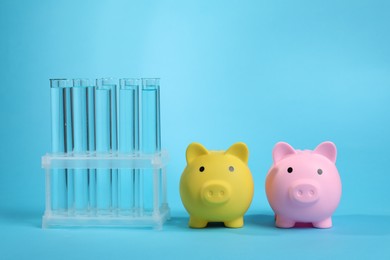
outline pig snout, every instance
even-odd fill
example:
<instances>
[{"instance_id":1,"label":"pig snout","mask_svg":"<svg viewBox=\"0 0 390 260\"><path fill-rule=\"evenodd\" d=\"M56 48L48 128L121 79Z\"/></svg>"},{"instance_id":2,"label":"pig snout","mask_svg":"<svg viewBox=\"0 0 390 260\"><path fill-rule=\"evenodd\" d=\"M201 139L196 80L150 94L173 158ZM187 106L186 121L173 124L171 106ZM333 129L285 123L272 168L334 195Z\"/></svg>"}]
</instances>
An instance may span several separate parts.
<instances>
[{"instance_id":1,"label":"pig snout","mask_svg":"<svg viewBox=\"0 0 390 260\"><path fill-rule=\"evenodd\" d=\"M302 205L309 205L315 203L319 198L319 190L318 185L314 182L310 180L302 180L292 184L289 189L289 195L292 200Z\"/></svg>"},{"instance_id":2,"label":"pig snout","mask_svg":"<svg viewBox=\"0 0 390 260\"><path fill-rule=\"evenodd\" d=\"M222 204L227 202L230 198L231 189L229 184L223 181L209 181L211 182L206 182L203 186L201 190L201 196L204 202L208 204Z\"/></svg>"}]
</instances>

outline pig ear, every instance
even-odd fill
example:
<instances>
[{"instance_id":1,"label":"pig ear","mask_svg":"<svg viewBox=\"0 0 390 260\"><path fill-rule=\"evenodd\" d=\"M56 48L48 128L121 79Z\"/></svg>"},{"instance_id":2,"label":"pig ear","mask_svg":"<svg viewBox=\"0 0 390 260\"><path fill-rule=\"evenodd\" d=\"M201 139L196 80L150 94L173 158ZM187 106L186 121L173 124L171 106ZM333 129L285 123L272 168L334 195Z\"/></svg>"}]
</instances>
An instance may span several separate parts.
<instances>
[{"instance_id":1,"label":"pig ear","mask_svg":"<svg viewBox=\"0 0 390 260\"><path fill-rule=\"evenodd\" d=\"M284 158L289 155L295 154L296 152L293 147L288 144L289 143L282 142L278 142L275 146L273 150L273 159L274 163L276 163Z\"/></svg>"},{"instance_id":2,"label":"pig ear","mask_svg":"<svg viewBox=\"0 0 390 260\"><path fill-rule=\"evenodd\" d=\"M249 151L245 143L239 142L234 144L224 153L233 155L237 157L241 160L246 164L248 163L249 153Z\"/></svg>"},{"instance_id":3,"label":"pig ear","mask_svg":"<svg viewBox=\"0 0 390 260\"><path fill-rule=\"evenodd\" d=\"M209 153L207 149L199 143L191 143L187 148L186 153L186 157L187 163L189 163L199 156L208 154Z\"/></svg>"},{"instance_id":4,"label":"pig ear","mask_svg":"<svg viewBox=\"0 0 390 260\"><path fill-rule=\"evenodd\" d=\"M335 144L332 142L328 141L320 144L315 148L314 152L318 154L320 154L326 157L334 163L336 162L337 152L337 150Z\"/></svg>"}]
</instances>

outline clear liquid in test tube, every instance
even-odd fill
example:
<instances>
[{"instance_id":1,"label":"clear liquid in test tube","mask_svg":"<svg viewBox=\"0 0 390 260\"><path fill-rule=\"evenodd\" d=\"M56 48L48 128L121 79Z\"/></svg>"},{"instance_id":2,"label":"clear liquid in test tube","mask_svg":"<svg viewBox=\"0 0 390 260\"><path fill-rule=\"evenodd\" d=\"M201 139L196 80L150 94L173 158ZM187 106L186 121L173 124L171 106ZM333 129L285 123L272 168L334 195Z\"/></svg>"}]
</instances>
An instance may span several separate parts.
<instances>
[{"instance_id":1,"label":"clear liquid in test tube","mask_svg":"<svg viewBox=\"0 0 390 260\"><path fill-rule=\"evenodd\" d=\"M73 152L76 156L79 155L85 156L88 150L89 129L88 128L88 108L88 89L93 88L94 84L92 80L86 79L73 79L73 87L71 88L72 104L72 117L73 139ZM86 214L88 211L89 200L88 177L88 169L74 169L73 174L74 188L73 186L74 196L74 202L73 206L76 214Z\"/></svg>"},{"instance_id":2,"label":"clear liquid in test tube","mask_svg":"<svg viewBox=\"0 0 390 260\"><path fill-rule=\"evenodd\" d=\"M96 151L96 145L95 122L95 85L96 81L92 81L90 87L87 87L87 140L88 150L89 156ZM96 169L89 168L88 171L88 178L89 206L89 210L96 210Z\"/></svg>"},{"instance_id":3,"label":"clear liquid in test tube","mask_svg":"<svg viewBox=\"0 0 390 260\"><path fill-rule=\"evenodd\" d=\"M119 98L119 126L118 149L120 153L129 154L137 153L139 149L139 91L140 79L123 78L125 79L120 79ZM119 213L123 215L134 214L140 206L137 203L139 196L139 169L120 169L118 173L118 203Z\"/></svg>"},{"instance_id":4,"label":"clear liquid in test tube","mask_svg":"<svg viewBox=\"0 0 390 260\"><path fill-rule=\"evenodd\" d=\"M101 79L98 79L96 83L95 98L96 96L95 105L96 145L96 152L99 154L106 154L117 150L117 130L116 126L117 118L116 112L117 108L116 81L111 78L105 78ZM96 169L96 205L98 213L104 214L108 214L111 212L111 208L115 208L117 205L117 169Z\"/></svg>"},{"instance_id":5,"label":"clear liquid in test tube","mask_svg":"<svg viewBox=\"0 0 390 260\"><path fill-rule=\"evenodd\" d=\"M142 101L142 120L141 147L142 153L149 154L160 152L161 148L160 117L160 84L158 78L142 78L142 89L141 93ZM146 169L142 171L141 189L142 199L141 203L142 207L145 211L151 211L155 212L159 210L159 189L158 191L161 175L161 170Z\"/></svg>"},{"instance_id":6,"label":"clear liquid in test tube","mask_svg":"<svg viewBox=\"0 0 390 260\"><path fill-rule=\"evenodd\" d=\"M71 116L71 106L70 108L71 94L70 89L72 85L71 80L63 79L50 79L51 97L51 113L52 153L56 153L60 154L65 153L69 150L72 145ZM50 176L50 201L48 206L46 207L59 214L67 212L68 207L68 183L71 172L65 169L52 169Z\"/></svg>"}]
</instances>

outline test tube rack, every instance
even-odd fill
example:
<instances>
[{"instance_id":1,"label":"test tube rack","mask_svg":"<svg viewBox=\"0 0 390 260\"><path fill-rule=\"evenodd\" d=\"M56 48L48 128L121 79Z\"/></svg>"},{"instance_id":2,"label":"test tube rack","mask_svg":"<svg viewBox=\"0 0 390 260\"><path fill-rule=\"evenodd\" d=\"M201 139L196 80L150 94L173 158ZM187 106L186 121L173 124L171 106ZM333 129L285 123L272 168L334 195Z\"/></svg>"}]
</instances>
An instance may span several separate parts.
<instances>
[{"instance_id":1,"label":"test tube rack","mask_svg":"<svg viewBox=\"0 0 390 260\"><path fill-rule=\"evenodd\" d=\"M46 207L42 222L42 228L61 227L147 227L161 229L163 224L170 216L166 192L166 167L169 160L168 152L161 149L160 118L159 79L137 79L123 78L118 81L112 78L104 78L95 80L83 79L51 79L52 151L42 157L42 166L45 170L46 184Z\"/></svg>"}]
</instances>

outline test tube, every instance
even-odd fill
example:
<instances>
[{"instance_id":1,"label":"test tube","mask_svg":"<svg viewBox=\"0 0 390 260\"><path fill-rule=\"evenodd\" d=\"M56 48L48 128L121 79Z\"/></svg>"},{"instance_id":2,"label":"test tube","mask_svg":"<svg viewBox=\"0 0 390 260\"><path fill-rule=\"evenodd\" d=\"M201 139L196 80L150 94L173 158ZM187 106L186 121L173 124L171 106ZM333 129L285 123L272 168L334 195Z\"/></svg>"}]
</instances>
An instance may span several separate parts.
<instances>
[{"instance_id":1,"label":"test tube","mask_svg":"<svg viewBox=\"0 0 390 260\"><path fill-rule=\"evenodd\" d=\"M73 151L75 155L85 155L88 149L88 133L89 135L88 126L88 88L93 88L94 85L91 80L85 79L73 79L73 87L71 88L72 104L72 115L73 137ZM74 187L74 206L76 214L83 214L87 213L88 207L88 199L89 195L88 186L88 169L73 169Z\"/></svg>"},{"instance_id":2,"label":"test tube","mask_svg":"<svg viewBox=\"0 0 390 260\"><path fill-rule=\"evenodd\" d=\"M117 149L116 108L116 81L111 78L105 78L101 79L98 79L96 83L95 119L96 127L96 153L108 153ZM96 205L98 212L103 214L110 213L110 209L117 204L117 170L113 169L96 169Z\"/></svg>"},{"instance_id":3,"label":"test tube","mask_svg":"<svg viewBox=\"0 0 390 260\"><path fill-rule=\"evenodd\" d=\"M139 83L140 85L139 79L123 78L125 79L120 79L119 100L119 139L118 148L120 153L136 153L139 149ZM132 211L139 207L137 204L137 199L139 196L139 169L120 169L118 176L118 206L120 214L126 214L135 213Z\"/></svg>"},{"instance_id":4,"label":"test tube","mask_svg":"<svg viewBox=\"0 0 390 260\"><path fill-rule=\"evenodd\" d=\"M141 145L143 153L150 154L160 152L161 148L160 117L160 86L158 78L142 78L142 85L142 138ZM157 212L159 209L159 189L158 189L160 181L160 170L144 169L142 175L142 192L143 196L140 197L144 200L141 203L143 210Z\"/></svg>"},{"instance_id":5,"label":"test tube","mask_svg":"<svg viewBox=\"0 0 390 260\"><path fill-rule=\"evenodd\" d=\"M95 152L96 148L95 121L95 81L90 81L92 86L87 88L87 127L88 128L87 133L87 140L88 150L89 154ZM90 210L96 209L96 169L88 169L88 180L89 202L89 206Z\"/></svg>"},{"instance_id":6,"label":"test tube","mask_svg":"<svg viewBox=\"0 0 390 260\"><path fill-rule=\"evenodd\" d=\"M64 100L64 113L65 119L64 117L65 125L65 152L70 154L73 150L73 122L72 115L73 117L72 108L72 85L70 87L65 89L66 94L64 94L66 98ZM74 169L66 169L66 177L67 199L67 207L68 213L73 214L74 208ZM70 79L70 84L72 84L71 81Z\"/></svg>"},{"instance_id":7,"label":"test tube","mask_svg":"<svg viewBox=\"0 0 390 260\"><path fill-rule=\"evenodd\" d=\"M52 153L66 153L71 146L72 141L71 124L71 108L70 104L71 96L70 88L72 85L70 80L64 79L50 79L51 95L51 109L52 143ZM64 213L68 208L68 171L64 169L54 169L51 171L50 182L50 197L49 208L57 213Z\"/></svg>"}]
</instances>

